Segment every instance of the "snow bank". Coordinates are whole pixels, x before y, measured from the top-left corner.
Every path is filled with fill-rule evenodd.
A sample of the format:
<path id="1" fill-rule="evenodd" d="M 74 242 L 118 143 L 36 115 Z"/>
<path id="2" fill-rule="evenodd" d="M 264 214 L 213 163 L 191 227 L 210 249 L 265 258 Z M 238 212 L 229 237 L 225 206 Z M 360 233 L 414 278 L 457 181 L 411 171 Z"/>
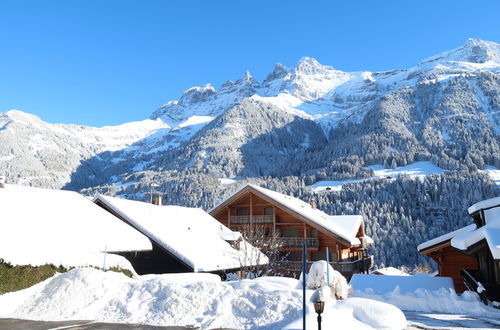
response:
<path id="1" fill-rule="evenodd" d="M 456 294 L 454 290 L 446 289 L 433 290 L 418 289 L 413 292 L 403 293 L 397 288 L 392 291 L 380 295 L 371 289 L 359 290 L 353 290 L 353 296 L 376 300 L 381 302 L 385 302 L 396 306 L 403 310 L 412 311 L 441 313 L 454 314 L 462 314 L 478 316 L 500 317 L 500 311 L 492 307 L 484 305 L 480 300 L 478 295 L 470 291 L 466 291 L 460 296 Z"/>
<path id="2" fill-rule="evenodd" d="M 403 293 L 412 292 L 419 289 L 431 290 L 438 290 L 443 288 L 454 291 L 454 287 L 453 280 L 448 277 L 433 277 L 426 274 L 419 274 L 412 276 L 390 276 L 378 275 L 358 274 L 354 274 L 350 281 L 350 284 L 354 290 L 366 290 L 368 289 L 375 293 L 382 294 L 397 290 Z"/>
<path id="3" fill-rule="evenodd" d="M 166 326 L 184 326 L 208 328 L 263 329 L 302 328 L 302 291 L 295 289 L 299 281 L 290 278 L 268 277 L 230 282 L 222 282 L 211 274 L 177 274 L 149 275 L 131 279 L 119 273 L 105 272 L 93 269 L 76 269 L 69 272 L 57 275 L 28 289 L 6 294 L 0 296 L 0 317 L 45 320 L 94 320 L 106 322 L 139 323 Z M 373 328 L 402 329 L 406 327 L 406 319 L 397 307 L 371 300 L 360 298 L 349 299 L 341 301 L 330 300 L 325 307 L 323 327 L 327 329 L 337 328 L 346 329 L 369 329 Z M 307 290 L 307 316 L 308 328 L 316 328 L 316 316 L 313 305 L 309 301 L 313 291 Z"/>
<path id="4" fill-rule="evenodd" d="M 451 278 L 443 277 L 432 277 L 425 274 L 419 274 L 412 276 L 391 276 L 375 275 L 355 274 L 350 282 L 353 289 L 352 296 L 355 297 L 371 299 L 391 304 L 408 311 L 429 312 L 456 314 L 463 314 L 480 316 L 487 315 L 500 317 L 500 311 L 484 305 L 480 300 L 478 294 L 468 291 L 466 291 L 460 296 L 455 293 L 453 282 Z"/>

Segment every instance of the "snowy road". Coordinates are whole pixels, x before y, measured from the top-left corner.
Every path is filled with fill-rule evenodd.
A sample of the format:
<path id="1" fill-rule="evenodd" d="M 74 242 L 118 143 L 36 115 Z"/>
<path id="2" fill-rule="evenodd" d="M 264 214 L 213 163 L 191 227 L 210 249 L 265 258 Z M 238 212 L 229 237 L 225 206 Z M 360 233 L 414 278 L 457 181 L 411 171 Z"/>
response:
<path id="1" fill-rule="evenodd" d="M 466 328 L 483 329 L 500 329 L 500 319 L 496 318 L 478 317 L 465 315 L 447 314 L 437 314 L 421 312 L 403 311 L 408 321 L 408 330 L 419 329 L 462 329 Z"/>

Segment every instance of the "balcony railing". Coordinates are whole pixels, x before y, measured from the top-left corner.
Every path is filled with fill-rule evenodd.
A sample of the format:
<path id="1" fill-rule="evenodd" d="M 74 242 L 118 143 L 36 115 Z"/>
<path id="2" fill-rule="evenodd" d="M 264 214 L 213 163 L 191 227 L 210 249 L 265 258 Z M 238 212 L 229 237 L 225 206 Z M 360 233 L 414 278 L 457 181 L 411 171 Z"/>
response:
<path id="1" fill-rule="evenodd" d="M 481 299 L 484 303 L 487 303 L 487 293 L 485 287 L 479 282 L 478 277 L 478 271 L 476 270 L 468 270 L 462 269 L 461 272 L 461 276 L 463 277 L 465 286 L 471 291 L 476 292 L 478 293 Z"/>
<path id="2" fill-rule="evenodd" d="M 332 262 L 330 263 L 332 267 L 346 277 L 350 278 L 353 274 L 358 273 L 363 273 L 368 272 L 373 265 L 374 260 L 373 256 L 369 256 L 364 258 L 352 261 L 342 262 Z M 297 272 L 302 272 L 302 261 L 285 261 L 280 263 L 279 264 L 279 268 L 286 271 Z M 308 261 L 307 264 L 307 269 L 309 270 L 310 265 L 314 262 Z"/>
<path id="3" fill-rule="evenodd" d="M 279 238 L 281 242 L 283 247 L 301 247 L 305 242 L 307 246 L 309 248 L 315 248 L 319 247 L 319 240 L 316 238 L 311 238 L 291 237 L 281 237 Z"/>
<path id="4" fill-rule="evenodd" d="M 352 261 L 338 262 L 331 262 L 332 267 L 336 270 L 343 274 L 349 274 L 351 275 L 357 273 L 361 273 L 368 272 L 371 267 L 373 266 L 374 262 L 374 258 L 372 255 L 367 257 L 360 259 Z"/>
<path id="5" fill-rule="evenodd" d="M 253 215 L 251 216 L 230 216 L 230 223 L 233 224 L 249 224 L 251 223 L 256 224 L 273 223 L 274 221 L 274 216 L 272 215 Z"/>

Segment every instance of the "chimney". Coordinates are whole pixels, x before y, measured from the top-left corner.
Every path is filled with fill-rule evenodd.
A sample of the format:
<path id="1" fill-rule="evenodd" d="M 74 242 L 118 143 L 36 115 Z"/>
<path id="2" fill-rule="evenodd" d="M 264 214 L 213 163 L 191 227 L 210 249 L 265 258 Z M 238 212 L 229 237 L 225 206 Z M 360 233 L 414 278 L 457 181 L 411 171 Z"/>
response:
<path id="1" fill-rule="evenodd" d="M 158 205 L 161 206 L 162 204 L 162 196 L 160 195 L 156 196 L 155 195 L 153 202 L 154 205 Z"/>
<path id="2" fill-rule="evenodd" d="M 314 209 L 316 209 L 316 205 L 317 207 L 316 202 L 315 200 L 311 200 L 310 203 L 311 207 Z"/>
<path id="3" fill-rule="evenodd" d="M 0 176 L 0 188 L 5 188 L 5 176 L 1 175 L 3 176 Z"/>

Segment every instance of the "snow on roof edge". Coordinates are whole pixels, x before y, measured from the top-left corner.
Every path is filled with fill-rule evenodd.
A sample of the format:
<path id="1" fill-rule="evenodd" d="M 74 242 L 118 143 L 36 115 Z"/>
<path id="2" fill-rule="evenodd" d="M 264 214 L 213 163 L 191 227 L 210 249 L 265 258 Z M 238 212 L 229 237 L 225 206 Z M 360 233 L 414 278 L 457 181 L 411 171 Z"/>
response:
<path id="1" fill-rule="evenodd" d="M 467 226 L 451 232 L 445 234 L 437 237 L 428 241 L 422 243 L 417 246 L 417 251 L 421 252 L 423 250 L 427 249 L 431 247 L 445 242 L 452 239 L 454 237 L 463 233 L 470 232 L 476 229 L 476 224 L 472 224 Z"/>
<path id="2" fill-rule="evenodd" d="M 468 214 L 472 214 L 483 209 L 489 208 L 492 207 L 500 207 L 500 196 L 488 199 L 478 202 L 474 204 L 468 208 Z"/>

